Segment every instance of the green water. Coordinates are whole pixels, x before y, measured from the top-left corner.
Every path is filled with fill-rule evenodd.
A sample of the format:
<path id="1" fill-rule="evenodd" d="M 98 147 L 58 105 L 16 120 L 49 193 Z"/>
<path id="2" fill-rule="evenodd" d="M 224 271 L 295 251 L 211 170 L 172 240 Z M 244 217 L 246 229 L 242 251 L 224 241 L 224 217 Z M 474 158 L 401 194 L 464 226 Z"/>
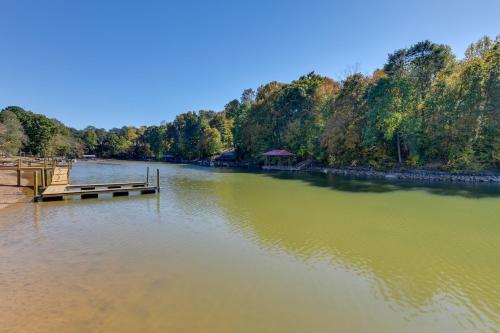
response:
<path id="1" fill-rule="evenodd" d="M 259 174 L 163 164 L 149 164 L 162 170 L 161 194 L 112 199 L 108 198 L 34 204 L 13 207 L 0 211 L 0 332 L 101 332 L 106 331 L 161 332 L 500 332 L 500 189 L 496 187 L 466 187 L 409 185 L 330 177 L 282 174 Z M 74 184 L 144 179 L 146 163 L 125 162 L 118 164 L 77 164 L 71 177 Z"/>

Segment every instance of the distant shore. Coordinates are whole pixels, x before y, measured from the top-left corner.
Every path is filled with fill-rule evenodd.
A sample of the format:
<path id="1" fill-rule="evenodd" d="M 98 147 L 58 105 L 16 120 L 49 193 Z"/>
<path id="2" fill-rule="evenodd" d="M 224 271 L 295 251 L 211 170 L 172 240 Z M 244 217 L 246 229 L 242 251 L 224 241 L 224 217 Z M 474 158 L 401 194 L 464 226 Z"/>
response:
<path id="1" fill-rule="evenodd" d="M 278 171 L 291 172 L 295 172 L 318 173 L 365 178 L 393 180 L 421 182 L 444 183 L 479 183 L 500 184 L 500 172 L 451 172 L 435 170 L 417 169 L 407 169 L 403 168 L 388 170 L 380 170 L 364 167 L 330 167 L 312 164 L 314 165 L 298 170 L 293 167 L 267 167 L 265 172 L 274 172 Z M 262 166 L 257 164 L 236 162 L 228 165 L 228 167 L 250 169 L 255 169 L 262 170 Z M 206 160 L 192 163 L 206 166 L 212 166 Z"/>
<path id="2" fill-rule="evenodd" d="M 285 167 L 268 170 L 264 172 L 294 172 L 330 174 L 335 175 L 357 177 L 371 179 L 384 179 L 390 181 L 409 181 L 420 182 L 468 184 L 500 184 L 500 173 L 496 172 L 450 172 L 434 170 L 418 169 L 405 169 L 379 170 L 363 167 L 335 167 L 313 166 L 300 170 L 292 170 Z M 169 161 L 169 162 L 154 160 L 142 162 L 160 162 L 172 164 L 192 164 L 207 167 L 228 168 L 252 170 L 263 170 L 259 164 L 232 162 L 224 167 L 214 166 L 210 166 L 209 161 Z M 89 160 L 83 162 L 104 163 L 114 163 L 125 160 L 113 159 L 104 159 L 100 158 L 95 160 Z M 127 161 L 142 161 L 140 160 L 126 160 Z"/>
<path id="3" fill-rule="evenodd" d="M 468 184 L 491 184 L 500 185 L 500 173 L 491 172 L 473 173 L 456 173 L 440 171 L 413 169 L 403 169 L 383 171 L 368 168 L 356 167 L 348 167 L 338 168 L 318 166 L 314 166 L 301 170 L 287 170 L 287 168 L 276 168 L 276 170 L 267 170 L 264 172 L 283 172 L 329 174 L 342 176 L 355 177 L 370 179 L 384 179 L 388 181 L 401 181 L 418 182 L 441 183 Z M 22 177 L 22 183 L 23 187 L 16 187 L 16 171 L 5 171 L 0 173 L 0 210 L 15 204 L 30 202 L 31 198 L 30 193 L 33 191 L 27 187 L 30 181 L 28 178 Z M 181 163 L 174 162 L 154 161 L 107 159 L 100 158 L 93 160 L 82 160 L 78 162 L 100 164 L 119 163 L 123 161 L 150 162 L 159 162 L 175 164 L 191 164 L 209 167 L 207 163 L 203 163 L 203 161 L 184 161 Z M 234 163 L 228 168 L 252 170 L 261 170 L 260 166 L 255 164 L 244 164 Z"/>

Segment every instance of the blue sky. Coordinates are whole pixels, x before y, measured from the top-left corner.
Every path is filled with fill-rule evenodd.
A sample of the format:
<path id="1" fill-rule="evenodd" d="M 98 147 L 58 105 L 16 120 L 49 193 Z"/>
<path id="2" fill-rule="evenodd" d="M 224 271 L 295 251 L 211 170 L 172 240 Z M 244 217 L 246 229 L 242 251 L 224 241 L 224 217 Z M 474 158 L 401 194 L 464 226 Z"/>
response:
<path id="1" fill-rule="evenodd" d="M 0 0 L 0 108 L 10 105 L 18 105 L 32 111 L 56 118 L 73 127 L 80 128 L 90 125 L 107 128 L 129 125 L 151 125 L 173 120 L 176 114 L 191 110 L 206 109 L 221 110 L 229 100 L 239 97 L 244 88 L 254 88 L 272 80 L 288 82 L 312 70 L 338 80 L 355 68 L 367 74 L 382 66 L 390 52 L 425 39 L 450 45 L 457 56 L 461 57 L 467 45 L 485 35 L 493 36 L 500 33 L 500 0 L 453 1 L 449 0 L 380 1 L 295 1 L 291 0 L 265 1 L 124 1 Z"/>

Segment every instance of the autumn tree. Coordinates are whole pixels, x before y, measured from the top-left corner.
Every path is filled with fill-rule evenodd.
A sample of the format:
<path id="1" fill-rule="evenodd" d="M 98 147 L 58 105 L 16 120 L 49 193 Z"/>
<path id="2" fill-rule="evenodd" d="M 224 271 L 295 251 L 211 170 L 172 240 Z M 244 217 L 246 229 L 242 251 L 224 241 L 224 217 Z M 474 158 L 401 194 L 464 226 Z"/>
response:
<path id="1" fill-rule="evenodd" d="M 357 73 L 347 77 L 341 84 L 341 88 L 332 105 L 332 111 L 325 129 L 321 137 L 322 146 L 326 151 L 326 161 L 331 165 L 358 165 L 362 163 L 366 156 L 365 150 L 362 145 L 363 139 L 363 130 L 367 124 L 367 105 L 365 96 L 370 80 L 369 78 L 361 74 Z"/>

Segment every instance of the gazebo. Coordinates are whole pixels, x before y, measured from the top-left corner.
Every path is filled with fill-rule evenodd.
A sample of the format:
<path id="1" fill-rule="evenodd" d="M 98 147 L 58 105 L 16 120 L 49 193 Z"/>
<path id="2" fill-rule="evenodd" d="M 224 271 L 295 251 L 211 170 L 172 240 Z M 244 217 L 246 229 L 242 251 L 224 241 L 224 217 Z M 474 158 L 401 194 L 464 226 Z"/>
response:
<path id="1" fill-rule="evenodd" d="M 278 166 L 279 168 L 282 164 L 283 160 L 286 160 L 288 168 L 289 167 L 290 167 L 292 157 L 296 155 L 286 150 L 272 150 L 262 154 L 265 158 L 265 167 L 268 168 L 270 167 L 271 159 L 277 159 Z"/>

